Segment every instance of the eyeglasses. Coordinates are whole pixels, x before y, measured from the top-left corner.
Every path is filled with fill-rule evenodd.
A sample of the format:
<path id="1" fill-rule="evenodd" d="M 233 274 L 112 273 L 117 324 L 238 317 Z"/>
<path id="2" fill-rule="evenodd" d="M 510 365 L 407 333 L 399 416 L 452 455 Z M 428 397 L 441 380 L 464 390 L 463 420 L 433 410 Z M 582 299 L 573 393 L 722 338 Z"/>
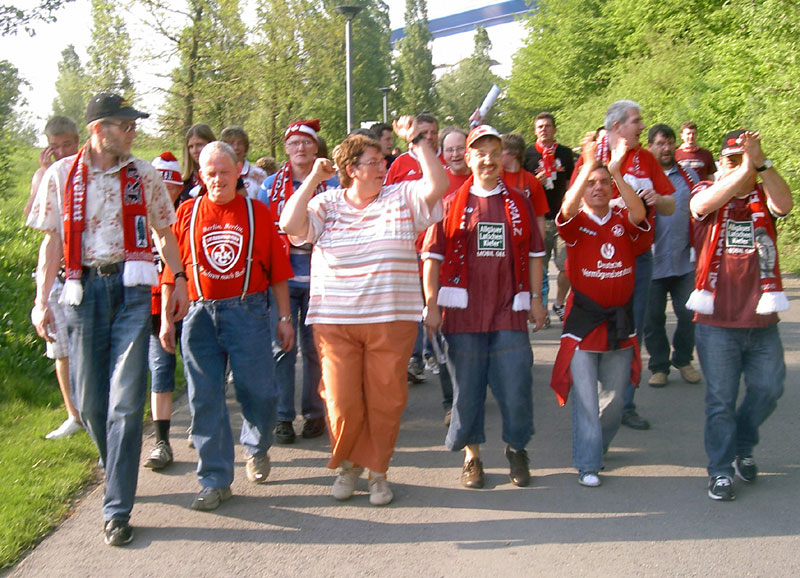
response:
<path id="1" fill-rule="evenodd" d="M 464 154 L 466 149 L 464 148 L 466 147 L 457 147 L 453 148 L 445 148 L 443 152 L 446 154 Z"/>
<path id="2" fill-rule="evenodd" d="M 123 132 L 127 134 L 136 130 L 137 126 L 135 121 L 125 122 L 118 122 L 108 121 L 104 121 L 104 124 L 109 124 L 115 126 Z"/>
<path id="3" fill-rule="evenodd" d="M 295 149 L 303 147 L 310 148 L 315 142 L 307 138 L 302 140 L 290 141 L 286 142 L 286 147 L 288 148 Z"/>
<path id="4" fill-rule="evenodd" d="M 372 161 L 356 163 L 356 166 L 364 166 L 372 168 L 376 168 L 380 166 L 385 166 L 387 162 L 386 159 L 376 160 Z"/>

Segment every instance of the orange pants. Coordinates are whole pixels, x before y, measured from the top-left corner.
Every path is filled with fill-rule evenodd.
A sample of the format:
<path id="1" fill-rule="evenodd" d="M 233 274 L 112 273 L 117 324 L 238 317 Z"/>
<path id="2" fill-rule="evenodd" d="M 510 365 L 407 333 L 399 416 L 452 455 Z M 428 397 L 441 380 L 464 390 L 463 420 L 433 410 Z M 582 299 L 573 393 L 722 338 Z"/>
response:
<path id="1" fill-rule="evenodd" d="M 407 367 L 417 333 L 417 323 L 407 320 L 373 324 L 339 325 L 314 324 L 314 340 L 319 354 L 322 375 L 320 394 L 326 404 L 332 452 L 328 467 L 336 469 L 345 459 L 376 473 L 385 473 L 394 450 L 408 396 Z"/>

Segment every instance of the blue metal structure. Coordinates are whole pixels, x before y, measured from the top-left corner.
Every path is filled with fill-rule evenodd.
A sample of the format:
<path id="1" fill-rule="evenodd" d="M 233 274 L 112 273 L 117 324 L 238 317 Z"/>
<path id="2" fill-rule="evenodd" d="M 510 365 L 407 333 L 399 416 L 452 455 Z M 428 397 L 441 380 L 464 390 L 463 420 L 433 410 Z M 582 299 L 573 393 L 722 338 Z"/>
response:
<path id="1" fill-rule="evenodd" d="M 516 17 L 533 11 L 536 7 L 536 0 L 508 0 L 503 2 L 435 19 L 429 21 L 428 27 L 434 39 L 448 36 L 472 30 L 478 25 L 488 27 L 513 21 Z M 405 28 L 399 28 L 392 31 L 390 38 L 392 45 L 405 36 Z"/>

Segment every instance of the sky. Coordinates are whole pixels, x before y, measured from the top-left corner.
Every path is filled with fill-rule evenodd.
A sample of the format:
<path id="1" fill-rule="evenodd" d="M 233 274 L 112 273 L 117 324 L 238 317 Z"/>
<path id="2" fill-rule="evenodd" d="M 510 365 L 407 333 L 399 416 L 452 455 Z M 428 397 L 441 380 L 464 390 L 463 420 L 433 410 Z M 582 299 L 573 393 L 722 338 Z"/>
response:
<path id="1" fill-rule="evenodd" d="M 0 58 L 11 61 L 17 68 L 21 77 L 30 84 L 21 91 L 25 102 L 22 108 L 40 133 L 51 111 L 55 93 L 55 85 L 61 53 L 69 44 L 73 44 L 82 62 L 86 61 L 92 23 L 90 0 L 75 0 L 56 12 L 57 22 L 50 24 L 37 24 L 35 37 L 30 37 L 22 30 L 16 36 L 0 37 Z M 493 44 L 491 56 L 499 64 L 493 69 L 496 74 L 506 77 L 510 74 L 513 54 L 521 45 L 525 35 L 524 27 L 516 22 L 490 27 L 488 31 Z M 155 67 L 151 65 L 144 67 L 132 61 L 132 75 L 137 83 L 137 107 L 148 112 L 157 113 L 143 123 L 145 130 L 154 129 L 161 98 L 156 88 L 164 82 L 153 74 Z M 433 61 L 436 66 L 452 65 L 471 53 L 473 48 L 472 32 L 434 40 L 432 49 Z M 428 18 L 432 19 L 488 5 L 486 0 L 460 0 L 456 5 L 450 0 L 428 0 Z M 133 55 L 147 41 L 148 33 L 134 13 L 128 21 L 129 33 L 134 41 Z M 405 0 L 388 0 L 392 30 L 403 26 Z M 18 0 L 13 3 L 23 8 L 30 4 L 32 0 Z M 248 12 L 243 14 L 247 21 Z"/>

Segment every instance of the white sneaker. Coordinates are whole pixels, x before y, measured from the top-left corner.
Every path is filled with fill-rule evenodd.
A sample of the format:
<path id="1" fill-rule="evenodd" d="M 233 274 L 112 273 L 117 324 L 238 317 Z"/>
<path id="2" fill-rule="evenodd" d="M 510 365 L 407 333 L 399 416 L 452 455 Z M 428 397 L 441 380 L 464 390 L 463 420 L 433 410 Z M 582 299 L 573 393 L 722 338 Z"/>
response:
<path id="1" fill-rule="evenodd" d="M 596 487 L 602 485 L 599 476 L 594 472 L 583 472 L 579 474 L 579 484 L 584 486 L 591 487 Z"/>
<path id="2" fill-rule="evenodd" d="M 357 481 L 363 472 L 365 468 L 355 466 L 352 462 L 344 461 L 340 467 L 339 472 L 332 487 L 332 494 L 335 499 L 340 500 L 347 500 L 352 496 Z"/>
<path id="3" fill-rule="evenodd" d="M 383 506 L 389 504 L 393 498 L 393 493 L 389 485 L 385 474 L 377 474 L 370 472 L 369 481 L 370 503 L 376 506 Z"/>
<path id="4" fill-rule="evenodd" d="M 84 427 L 74 416 L 70 415 L 58 428 L 48 433 L 45 437 L 47 439 L 56 439 L 68 437 L 77 432 L 84 429 Z"/>

